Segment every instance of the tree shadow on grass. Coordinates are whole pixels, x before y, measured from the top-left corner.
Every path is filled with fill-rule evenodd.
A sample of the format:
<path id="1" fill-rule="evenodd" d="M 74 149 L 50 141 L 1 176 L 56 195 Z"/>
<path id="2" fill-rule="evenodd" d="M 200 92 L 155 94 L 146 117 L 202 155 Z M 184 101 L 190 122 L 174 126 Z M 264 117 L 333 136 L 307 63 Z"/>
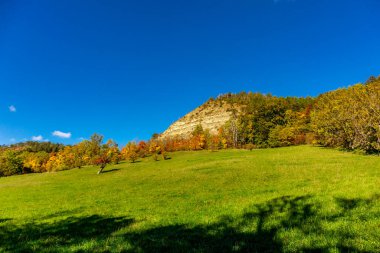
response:
<path id="1" fill-rule="evenodd" d="M 277 238 L 277 233 L 281 228 L 300 225 L 303 220 L 314 215 L 314 211 L 310 204 L 304 204 L 310 196 L 296 197 L 285 196 L 274 200 L 262 205 L 257 205 L 245 212 L 242 216 L 238 217 L 223 216 L 215 223 L 207 225 L 190 226 L 182 225 L 175 225 L 155 228 L 137 233 L 124 234 L 125 239 L 134 243 L 134 251 L 145 252 L 281 252 L 283 249 L 283 243 L 280 238 Z M 266 223 L 271 216 L 280 213 L 286 213 L 286 217 L 277 225 L 268 227 Z"/>
<path id="2" fill-rule="evenodd" d="M 114 169 L 104 170 L 103 170 L 101 174 L 112 172 L 118 171 L 121 169 L 112 168 Z"/>
<path id="3" fill-rule="evenodd" d="M 19 226 L 6 226 L 0 227 L 0 252 L 4 251 L 13 252 L 53 252 L 62 251 L 63 249 L 71 251 L 70 247 L 92 241 L 97 242 L 102 242 L 108 238 L 113 233 L 120 229 L 129 226 L 135 221 L 124 217 L 107 217 L 95 215 L 84 217 L 72 217 L 52 223 L 48 222 L 40 223 L 30 223 Z"/>
<path id="4" fill-rule="evenodd" d="M 339 206 L 347 211 L 348 211 L 352 210 L 361 206 L 369 206 L 380 200 L 380 194 L 374 194 L 374 195 L 367 199 L 359 198 L 335 198 L 336 201 Z"/>
<path id="5" fill-rule="evenodd" d="M 319 214 L 320 205 L 314 202 L 311 196 L 294 197 L 290 196 L 285 196 L 273 199 L 263 204 L 255 205 L 247 209 L 242 215 L 235 217 L 226 216 L 222 217 L 215 223 L 203 225 L 177 225 L 163 226 L 137 232 L 123 234 L 124 239 L 132 244 L 132 252 L 267 252 L 285 252 L 289 251 L 298 252 L 374 252 L 370 249 L 366 250 L 348 241 L 356 236 L 363 238 L 361 234 L 353 235 L 344 231 L 326 229 L 323 215 Z M 332 223 L 338 222 L 347 218 L 349 211 L 343 210 L 337 214 L 331 215 L 331 219 L 327 219 Z M 363 205 L 371 205 L 376 198 L 362 199 Z M 325 244 L 317 243 L 322 237 L 327 239 Z M 303 240 L 310 240 L 310 243 L 302 243 Z M 369 242 L 375 238 L 367 238 Z"/>
<path id="6" fill-rule="evenodd" d="M 320 205 L 310 195 L 305 196 L 285 196 L 273 199 L 267 202 L 249 207 L 241 215 L 233 216 L 222 216 L 216 222 L 205 224 L 178 224 L 154 227 L 140 230 L 129 227 L 136 221 L 125 217 L 108 217 L 97 215 L 82 217 L 72 217 L 60 220 L 54 223 L 33 223 L 17 226 L 0 226 L 0 251 L 39 252 L 54 252 L 58 251 L 71 252 L 210 252 L 280 252 L 288 251 L 299 252 L 326 252 L 330 251 L 347 252 L 366 252 L 366 249 L 360 248 L 346 240 L 356 236 L 339 230 L 332 231 L 325 228 L 323 222 L 338 222 L 349 217 L 351 210 L 359 206 L 370 208 L 379 199 L 378 195 L 365 199 L 336 199 L 337 204 L 344 203 L 357 203 L 353 205 L 343 204 L 349 208 L 342 208 L 336 213 L 324 217 L 319 213 Z M 331 239 L 329 244 L 317 244 L 321 236 Z M 305 239 L 312 240 L 309 244 L 301 243 Z M 366 238 L 373 241 L 377 238 Z"/>
<path id="7" fill-rule="evenodd" d="M 3 219 L 0 218 L 0 223 L 2 223 L 10 220 L 12 219 L 7 218 Z"/>

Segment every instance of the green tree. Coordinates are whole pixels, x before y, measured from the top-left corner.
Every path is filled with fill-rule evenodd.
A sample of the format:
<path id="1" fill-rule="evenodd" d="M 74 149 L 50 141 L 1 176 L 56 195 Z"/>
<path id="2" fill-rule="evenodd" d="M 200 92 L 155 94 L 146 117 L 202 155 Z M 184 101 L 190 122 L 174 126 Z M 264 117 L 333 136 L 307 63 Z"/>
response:
<path id="1" fill-rule="evenodd" d="M 21 174 L 22 172 L 23 164 L 22 160 L 15 151 L 9 150 L 8 150 L 0 154 L 0 176 L 8 176 L 16 174 Z"/>

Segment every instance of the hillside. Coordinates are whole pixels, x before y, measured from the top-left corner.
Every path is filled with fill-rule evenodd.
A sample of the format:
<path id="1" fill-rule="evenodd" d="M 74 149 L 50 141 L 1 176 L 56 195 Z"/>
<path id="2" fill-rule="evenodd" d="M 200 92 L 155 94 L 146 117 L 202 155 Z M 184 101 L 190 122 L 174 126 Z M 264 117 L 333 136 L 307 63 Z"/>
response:
<path id="1" fill-rule="evenodd" d="M 318 144 L 329 147 L 337 147 L 349 150 L 359 150 L 369 153 L 380 153 L 380 131 L 379 127 L 380 117 L 380 77 L 371 77 L 363 84 L 359 84 L 323 93 L 316 97 L 285 97 L 249 92 L 241 92 L 236 94 L 228 93 L 210 100 L 171 125 L 160 137 L 168 144 L 166 150 L 172 151 L 179 150 L 188 150 L 234 148 L 244 148 L 248 146 L 261 148 L 308 144 Z M 183 137 L 179 138 L 165 139 L 176 136 Z"/>
<path id="2" fill-rule="evenodd" d="M 106 167 L 104 174 L 96 175 L 98 168 L 91 166 L 53 173 L 32 174 L 0 178 L 0 252 L 305 252 L 379 252 L 380 246 L 380 161 L 378 156 L 364 156 L 328 149 L 306 146 L 279 148 L 279 149 L 205 151 L 171 153 L 172 159 L 156 162 L 149 158 L 142 159 L 137 163 L 123 163 Z"/>
<path id="3" fill-rule="evenodd" d="M 230 120 L 234 110 L 238 115 L 243 105 L 227 103 L 226 101 L 218 100 L 209 100 L 209 101 L 198 107 L 175 122 L 169 126 L 167 130 L 162 133 L 160 137 L 162 138 L 177 137 L 189 137 L 190 135 L 198 125 L 202 125 L 204 130 L 208 130 L 212 134 L 217 134 L 219 128 L 223 126 L 226 122 Z"/>
<path id="4" fill-rule="evenodd" d="M 175 122 L 161 135 L 153 135 L 152 139 L 136 143 L 132 141 L 123 147 L 119 147 L 117 143 L 111 139 L 105 141 L 101 135 L 95 133 L 88 140 L 84 140 L 72 146 L 49 143 L 29 142 L 0 147 L 0 176 L 10 176 L 16 174 L 35 172 L 50 172 L 97 164 L 116 163 L 123 159 L 136 159 L 140 157 L 163 155 L 167 152 L 197 150 L 219 150 L 231 148 L 242 148 L 247 149 L 292 146 L 292 145 L 317 144 L 327 147 L 341 148 L 347 150 L 355 150 L 369 154 L 380 154 L 380 109 L 379 105 L 380 97 L 380 77 L 372 77 L 364 84 L 360 84 L 324 93 L 315 98 L 311 97 L 280 97 L 267 94 L 241 92 L 237 94 L 229 93 L 213 98 Z"/>

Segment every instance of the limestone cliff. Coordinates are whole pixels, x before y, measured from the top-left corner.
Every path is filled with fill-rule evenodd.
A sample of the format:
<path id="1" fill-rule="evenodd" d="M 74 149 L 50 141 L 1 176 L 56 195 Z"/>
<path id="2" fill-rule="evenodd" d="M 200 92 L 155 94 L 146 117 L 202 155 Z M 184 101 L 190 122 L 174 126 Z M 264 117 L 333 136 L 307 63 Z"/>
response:
<path id="1" fill-rule="evenodd" d="M 211 100 L 202 105 L 175 122 L 165 131 L 161 134 L 160 138 L 177 137 L 175 136 L 184 137 L 188 137 L 193 131 L 197 125 L 201 124 L 204 130 L 209 130 L 211 134 L 216 134 L 219 128 L 223 126 L 231 117 L 234 110 L 237 114 L 241 111 L 239 105 L 232 105 L 223 101 L 219 100 Z"/>

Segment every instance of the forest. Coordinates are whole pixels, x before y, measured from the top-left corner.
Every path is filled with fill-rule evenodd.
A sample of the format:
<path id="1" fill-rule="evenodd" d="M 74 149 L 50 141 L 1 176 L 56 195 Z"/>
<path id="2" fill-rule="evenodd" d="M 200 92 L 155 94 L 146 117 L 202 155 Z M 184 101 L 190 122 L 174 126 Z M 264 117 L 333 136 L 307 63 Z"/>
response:
<path id="1" fill-rule="evenodd" d="M 0 176 L 8 176 L 16 174 L 48 172 L 79 168 L 88 165 L 96 165 L 100 167 L 99 174 L 110 163 L 116 164 L 123 160 L 134 162 L 140 158 L 150 156 L 156 161 L 169 159 L 168 152 L 193 150 L 217 150 L 231 148 L 242 148 L 251 150 L 255 148 L 268 148 L 308 144 L 352 150 L 356 150 L 369 154 L 378 153 L 380 148 L 380 77 L 371 77 L 363 84 L 357 84 L 346 88 L 342 88 L 322 94 L 317 97 L 278 97 L 267 94 L 241 92 L 237 94 L 228 93 L 209 100 L 223 102 L 241 106 L 242 112 L 231 110 L 231 119 L 213 135 L 199 124 L 189 137 L 162 138 L 155 133 L 149 141 L 130 142 L 124 147 L 120 148 L 116 142 L 111 139 L 105 142 L 100 134 L 94 134 L 88 139 L 74 145 L 65 145 L 46 142 L 35 142 L 31 141 L 0 147 Z"/>

